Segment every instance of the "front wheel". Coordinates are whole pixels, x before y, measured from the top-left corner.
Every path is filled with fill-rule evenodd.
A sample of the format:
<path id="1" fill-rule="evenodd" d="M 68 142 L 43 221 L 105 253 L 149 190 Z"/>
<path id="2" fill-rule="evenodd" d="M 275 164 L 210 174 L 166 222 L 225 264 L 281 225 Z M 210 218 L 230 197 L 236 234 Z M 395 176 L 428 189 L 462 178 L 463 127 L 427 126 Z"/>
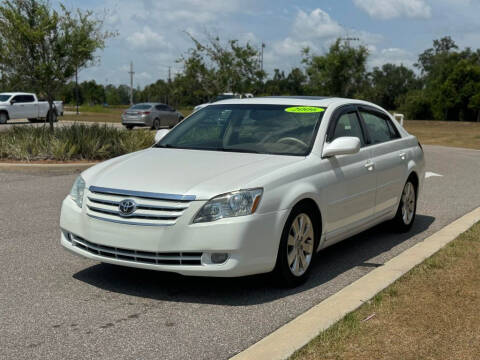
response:
<path id="1" fill-rule="evenodd" d="M 411 228 L 415 219 L 416 213 L 417 202 L 417 198 L 416 189 L 410 178 L 406 183 L 403 189 L 400 201 L 395 218 L 393 219 L 393 223 L 396 230 L 400 232 L 408 232 Z"/>
<path id="2" fill-rule="evenodd" d="M 318 242 L 316 241 L 318 228 L 314 224 L 315 219 L 313 211 L 307 206 L 302 205 L 293 209 L 285 225 L 282 235 L 279 247 L 274 275 L 281 285 L 288 287 L 298 286 L 307 280 L 311 271 L 313 261 L 315 257 L 315 252 Z"/>
<path id="3" fill-rule="evenodd" d="M 0 124 L 6 124 L 8 119 L 8 117 L 6 113 L 2 112 L 1 114 L 0 112 Z"/>

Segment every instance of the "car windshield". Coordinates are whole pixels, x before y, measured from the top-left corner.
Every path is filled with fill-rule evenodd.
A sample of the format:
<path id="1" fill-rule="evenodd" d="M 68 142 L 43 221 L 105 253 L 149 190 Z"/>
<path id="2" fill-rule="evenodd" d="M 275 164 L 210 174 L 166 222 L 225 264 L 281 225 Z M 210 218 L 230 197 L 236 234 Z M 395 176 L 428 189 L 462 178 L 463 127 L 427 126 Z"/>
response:
<path id="1" fill-rule="evenodd" d="M 151 109 L 151 105 L 145 104 L 138 104 L 133 106 L 128 110 L 146 110 Z"/>
<path id="2" fill-rule="evenodd" d="M 276 105 L 234 104 L 236 105 L 211 105 L 196 112 L 178 125 L 154 146 L 158 147 L 222 151 L 305 156 L 310 152 L 320 123 L 323 117 L 325 109 L 321 107 Z"/>
<path id="3" fill-rule="evenodd" d="M 1 96 L 0 94 L 0 102 L 4 102 L 9 100 L 8 99 L 12 96 L 10 95 L 6 95 L 2 94 Z"/>

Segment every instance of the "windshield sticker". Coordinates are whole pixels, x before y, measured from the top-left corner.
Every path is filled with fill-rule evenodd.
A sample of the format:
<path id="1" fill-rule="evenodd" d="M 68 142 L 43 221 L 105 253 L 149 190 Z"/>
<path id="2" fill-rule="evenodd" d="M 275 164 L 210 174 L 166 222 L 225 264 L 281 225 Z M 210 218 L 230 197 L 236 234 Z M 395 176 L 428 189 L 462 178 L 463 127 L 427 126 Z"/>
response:
<path id="1" fill-rule="evenodd" d="M 326 110 L 324 108 L 305 106 L 300 106 L 298 107 L 290 107 L 285 109 L 286 112 L 293 113 L 300 113 L 304 114 L 309 113 L 318 113 L 323 112 Z"/>

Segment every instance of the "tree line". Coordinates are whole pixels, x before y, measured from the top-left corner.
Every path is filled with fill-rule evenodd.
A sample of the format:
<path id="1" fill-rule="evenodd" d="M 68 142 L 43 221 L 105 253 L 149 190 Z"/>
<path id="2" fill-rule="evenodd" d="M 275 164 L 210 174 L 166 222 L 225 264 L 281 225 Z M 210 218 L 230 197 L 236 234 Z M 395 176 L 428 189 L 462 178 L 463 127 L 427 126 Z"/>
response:
<path id="1" fill-rule="evenodd" d="M 210 37 L 205 44 L 193 38 L 194 47 L 178 60 L 185 69 L 170 81 L 161 79 L 143 88 L 134 89 L 134 102 L 165 102 L 177 107 L 192 106 L 214 99 L 219 93 L 232 92 L 240 94 L 251 93 L 257 96 L 296 95 L 312 95 L 335 96 L 362 99 L 374 102 L 389 110 L 403 112 L 409 119 L 480 121 L 480 50 L 460 49 L 450 37 L 434 40 L 432 47 L 423 51 L 412 69 L 405 66 L 388 63 L 368 70 L 369 50 L 364 46 L 355 46 L 339 39 L 333 43 L 325 54 L 313 54 L 310 49 L 303 49 L 301 65 L 287 72 L 277 69 L 269 76 L 259 67 L 257 50 L 248 44 L 241 45 L 233 39 L 223 46 L 218 37 Z M 129 101 L 129 86 L 99 85 L 94 80 L 82 82 L 79 86 L 79 99 L 81 104 L 127 105 Z M 71 81 L 62 91 L 62 98 L 68 103 L 75 103 L 75 84 Z"/>
<path id="2" fill-rule="evenodd" d="M 192 47 L 176 61 L 183 70 L 167 81 L 162 79 L 134 91 L 134 102 L 164 102 L 177 107 L 192 106 L 212 100 L 220 93 L 229 92 L 240 94 L 252 93 L 256 96 L 285 95 L 312 95 L 335 96 L 369 100 L 387 109 L 402 112 L 410 119 L 480 121 L 480 50 L 461 49 L 449 36 L 433 41 L 433 46 L 420 54 L 413 68 L 389 63 L 368 69 L 369 52 L 367 47 L 337 39 L 324 54 L 316 54 L 307 48 L 302 50 L 302 63 L 288 72 L 276 69 L 269 76 L 263 69 L 259 50 L 249 43 L 243 44 L 236 40 L 223 41 L 217 36 L 208 35 L 201 41 L 188 34 L 192 41 Z M 94 81 L 85 81 L 76 86 L 75 78 L 78 71 L 98 62 L 96 51 L 104 48 L 106 40 L 117 33 L 102 30 L 103 21 L 90 11 L 71 11 L 61 4 L 55 10 L 47 0 L 4 0 L 0 5 L 0 91 L 33 91 L 46 98 L 52 107 L 54 98 L 59 98 L 68 104 L 90 104 L 128 105 L 130 89 L 125 85 L 116 86 L 98 84 Z"/>

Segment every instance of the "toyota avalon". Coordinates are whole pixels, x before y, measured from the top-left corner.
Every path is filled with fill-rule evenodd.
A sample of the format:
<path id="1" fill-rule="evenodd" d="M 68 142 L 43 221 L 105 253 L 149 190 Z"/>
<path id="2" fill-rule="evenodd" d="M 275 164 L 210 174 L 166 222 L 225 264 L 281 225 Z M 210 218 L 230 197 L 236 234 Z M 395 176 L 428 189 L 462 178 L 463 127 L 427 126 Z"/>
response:
<path id="1" fill-rule="evenodd" d="M 408 231 L 414 222 L 417 200 L 423 184 L 425 167 L 423 150 L 416 137 L 412 136 L 383 109 L 371 103 L 351 99 L 308 97 L 266 97 L 251 99 L 231 99 L 211 104 L 189 116 L 172 130 L 158 130 L 154 147 L 105 161 L 84 171 L 75 181 L 70 193 L 63 202 L 61 213 L 61 244 L 71 252 L 93 260 L 132 267 L 180 273 L 186 275 L 231 277 L 270 272 L 285 285 L 294 286 L 304 281 L 309 276 L 318 251 L 386 220 L 398 231 Z"/>

